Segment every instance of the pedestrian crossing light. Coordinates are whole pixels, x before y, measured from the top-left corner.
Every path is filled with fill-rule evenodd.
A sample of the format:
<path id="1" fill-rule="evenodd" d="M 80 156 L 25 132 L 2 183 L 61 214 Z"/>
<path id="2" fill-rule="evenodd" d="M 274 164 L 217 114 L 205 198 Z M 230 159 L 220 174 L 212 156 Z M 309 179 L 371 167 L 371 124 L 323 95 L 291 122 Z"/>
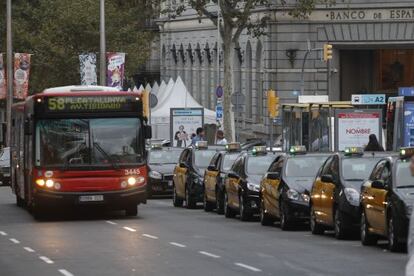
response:
<path id="1" fill-rule="evenodd" d="M 323 51 L 323 57 L 325 62 L 327 62 L 327 61 L 332 59 L 333 49 L 332 51 L 333 46 L 330 44 L 324 44 Z"/>
<path id="2" fill-rule="evenodd" d="M 271 118 L 275 118 L 279 116 L 279 98 L 274 90 L 269 90 L 267 93 L 268 105 L 268 110 L 270 119 Z"/>

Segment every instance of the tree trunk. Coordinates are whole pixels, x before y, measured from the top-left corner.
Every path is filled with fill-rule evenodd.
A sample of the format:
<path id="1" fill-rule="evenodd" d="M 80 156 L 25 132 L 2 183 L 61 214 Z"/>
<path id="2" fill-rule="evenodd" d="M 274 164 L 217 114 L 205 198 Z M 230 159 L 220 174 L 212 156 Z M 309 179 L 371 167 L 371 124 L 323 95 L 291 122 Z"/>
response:
<path id="1" fill-rule="evenodd" d="M 226 140 L 230 142 L 235 140 L 234 137 L 233 129 L 234 115 L 231 109 L 231 95 L 233 92 L 233 55 L 234 49 L 232 41 L 232 29 L 227 31 L 225 27 L 223 42 L 223 54 L 224 72 L 223 89 L 224 87 L 223 106 L 223 127 Z"/>

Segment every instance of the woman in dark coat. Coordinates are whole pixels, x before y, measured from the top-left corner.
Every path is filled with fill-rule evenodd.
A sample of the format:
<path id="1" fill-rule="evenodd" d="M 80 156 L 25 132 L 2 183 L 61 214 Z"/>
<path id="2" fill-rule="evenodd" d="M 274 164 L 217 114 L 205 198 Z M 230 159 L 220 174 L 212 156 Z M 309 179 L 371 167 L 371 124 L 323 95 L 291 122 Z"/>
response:
<path id="1" fill-rule="evenodd" d="M 384 149 L 379 143 L 377 138 L 375 134 L 371 134 L 369 137 L 369 142 L 365 148 L 364 150 L 367 151 L 384 151 Z"/>

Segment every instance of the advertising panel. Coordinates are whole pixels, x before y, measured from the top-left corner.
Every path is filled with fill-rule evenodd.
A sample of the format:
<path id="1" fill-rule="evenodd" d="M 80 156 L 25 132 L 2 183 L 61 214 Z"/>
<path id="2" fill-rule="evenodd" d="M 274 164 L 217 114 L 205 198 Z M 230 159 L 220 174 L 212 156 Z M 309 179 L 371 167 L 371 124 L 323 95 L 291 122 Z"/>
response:
<path id="1" fill-rule="evenodd" d="M 95 53 L 85 53 L 87 54 L 83 54 L 79 55 L 80 66 L 81 84 L 82 85 L 97 85 L 97 81 L 96 64 L 97 60 L 96 55 Z"/>
<path id="2" fill-rule="evenodd" d="M 3 59 L 3 54 L 0 53 L 0 99 L 5 99 L 6 97 L 6 78 L 4 66 Z"/>
<path id="3" fill-rule="evenodd" d="M 170 140 L 175 147 L 188 147 L 191 143 L 191 137 L 196 134 L 196 128 L 203 127 L 204 123 L 204 108 L 170 108 Z"/>
<path id="4" fill-rule="evenodd" d="M 408 147 L 414 146 L 414 102 L 405 102 L 404 105 L 404 142 L 403 146 Z"/>
<path id="5" fill-rule="evenodd" d="M 119 88 L 121 90 L 122 90 L 125 70 L 125 53 L 107 53 L 107 86 Z"/>
<path id="6" fill-rule="evenodd" d="M 31 55 L 26 53 L 15 53 L 14 60 L 14 98 L 24 100 L 28 95 L 29 80 L 30 72 Z"/>
<path id="7" fill-rule="evenodd" d="M 381 130 L 382 114 L 381 110 L 375 109 L 370 110 L 336 110 L 335 115 L 335 132 L 336 150 L 343 151 L 347 147 L 365 147 L 368 143 L 369 139 L 369 135 L 374 134 L 376 135 L 380 143 L 382 143 L 382 134 Z"/>

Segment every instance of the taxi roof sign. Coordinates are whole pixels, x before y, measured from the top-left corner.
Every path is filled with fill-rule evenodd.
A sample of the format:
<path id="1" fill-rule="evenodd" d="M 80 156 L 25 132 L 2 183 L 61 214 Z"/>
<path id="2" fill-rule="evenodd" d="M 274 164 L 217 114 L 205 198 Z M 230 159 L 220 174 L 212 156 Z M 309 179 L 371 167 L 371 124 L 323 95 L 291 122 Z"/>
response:
<path id="1" fill-rule="evenodd" d="M 400 157 L 403 158 L 409 158 L 413 156 L 414 154 L 414 147 L 403 147 L 405 148 L 400 148 Z"/>
<path id="2" fill-rule="evenodd" d="M 162 146 L 164 146 L 160 143 L 154 143 L 156 144 L 151 144 L 151 149 L 162 149 Z"/>
<path id="3" fill-rule="evenodd" d="M 207 149 L 208 147 L 208 142 L 206 141 L 198 141 L 195 143 L 195 147 L 198 149 Z"/>
<path id="4" fill-rule="evenodd" d="M 266 146 L 255 146 L 254 148 L 253 146 L 252 152 L 254 155 L 263 154 L 267 154 L 267 150 Z"/>
<path id="5" fill-rule="evenodd" d="M 305 146 L 303 145 L 299 145 L 301 146 L 291 146 L 289 152 L 292 154 L 303 154 L 307 152 L 305 151 L 307 151 Z"/>
<path id="6" fill-rule="evenodd" d="M 241 146 L 240 143 L 236 142 L 232 143 L 225 144 L 227 145 L 225 147 L 226 151 L 230 152 L 233 151 L 239 151 L 241 150 Z"/>
<path id="7" fill-rule="evenodd" d="M 345 148 L 344 152 L 346 156 L 355 155 L 363 155 L 364 153 L 364 149 L 360 147 L 348 147 L 346 148 Z"/>

